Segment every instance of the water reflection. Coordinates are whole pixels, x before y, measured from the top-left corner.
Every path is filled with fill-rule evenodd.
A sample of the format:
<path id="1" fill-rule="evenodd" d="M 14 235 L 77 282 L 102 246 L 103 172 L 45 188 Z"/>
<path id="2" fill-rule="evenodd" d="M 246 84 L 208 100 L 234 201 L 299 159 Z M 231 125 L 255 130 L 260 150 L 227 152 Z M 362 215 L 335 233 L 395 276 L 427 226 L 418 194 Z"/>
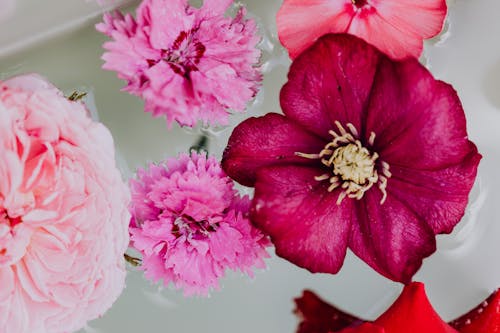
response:
<path id="1" fill-rule="evenodd" d="M 488 101 L 500 112 L 500 58 L 498 60 L 490 69 L 486 71 L 486 74 L 482 83 L 482 88 L 485 95 Z"/>

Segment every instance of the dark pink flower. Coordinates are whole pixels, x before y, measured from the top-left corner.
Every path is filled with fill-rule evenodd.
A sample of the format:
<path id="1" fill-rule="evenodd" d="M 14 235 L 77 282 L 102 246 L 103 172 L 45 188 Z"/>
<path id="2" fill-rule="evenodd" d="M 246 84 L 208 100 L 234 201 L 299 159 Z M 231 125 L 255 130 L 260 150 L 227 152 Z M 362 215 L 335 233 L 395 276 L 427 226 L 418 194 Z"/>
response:
<path id="1" fill-rule="evenodd" d="M 435 234 L 450 233 L 463 216 L 480 158 L 475 145 L 467 139 L 465 115 L 456 93 L 450 85 L 436 79 L 416 60 L 394 61 L 357 37 L 346 35 L 326 35 L 295 60 L 288 75 L 289 82 L 281 90 L 281 105 L 285 116 L 273 113 L 244 121 L 232 133 L 223 158 L 223 168 L 229 176 L 244 185 L 255 187 L 251 218 L 254 224 L 270 235 L 276 247 L 277 254 L 313 272 L 337 273 L 341 267 L 348 247 L 359 257 L 381 274 L 393 280 L 408 283 L 425 258 L 436 250 Z"/>
<path id="2" fill-rule="evenodd" d="M 233 2 L 232 0 L 204 0 L 202 8 L 191 7 L 187 0 L 144 0 L 137 10 L 136 20 L 131 14 L 124 15 L 118 12 L 113 15 L 105 14 L 103 23 L 97 25 L 97 29 L 114 40 L 103 44 L 107 52 L 102 56 L 105 61 L 104 69 L 116 71 L 119 77 L 129 82 L 125 90 L 144 99 L 146 111 L 150 112 L 155 116 L 166 116 L 169 123 L 176 121 L 181 125 L 194 126 L 198 121 L 213 125 L 226 125 L 228 121 L 229 111 L 243 112 L 249 100 L 255 96 L 260 84 L 261 76 L 258 64 L 261 53 L 256 47 L 260 40 L 255 21 L 245 18 L 246 12 L 245 8 L 240 8 L 234 17 L 225 16 L 226 12 Z"/>
<path id="3" fill-rule="evenodd" d="M 393 58 L 400 59 L 410 56 L 417 57 L 421 54 L 424 39 L 433 37 L 441 31 L 447 11 L 446 0 L 440 0 L 328 0 L 285 0 L 277 15 L 277 26 L 280 40 L 289 51 L 291 57 L 295 58 L 321 36 L 328 33 L 348 33 L 359 37 L 375 46 Z"/>
<path id="4" fill-rule="evenodd" d="M 156 281 L 162 279 L 165 285 L 173 284 L 187 295 L 197 294 L 206 295 L 213 288 L 218 288 L 218 280 L 225 274 L 226 268 L 252 275 L 252 269 L 266 267 L 262 258 L 269 257 L 265 249 L 269 244 L 269 240 L 257 229 L 250 224 L 248 217 L 250 202 L 247 196 L 241 198 L 234 188 L 233 181 L 225 175 L 215 158 L 193 152 L 190 156 L 182 153 L 178 159 L 172 158 L 159 165 L 152 165 L 146 170 L 138 170 L 138 179 L 131 181 L 132 202 L 131 211 L 133 219 L 130 229 L 132 246 L 143 254 L 142 267 L 147 278 Z"/>

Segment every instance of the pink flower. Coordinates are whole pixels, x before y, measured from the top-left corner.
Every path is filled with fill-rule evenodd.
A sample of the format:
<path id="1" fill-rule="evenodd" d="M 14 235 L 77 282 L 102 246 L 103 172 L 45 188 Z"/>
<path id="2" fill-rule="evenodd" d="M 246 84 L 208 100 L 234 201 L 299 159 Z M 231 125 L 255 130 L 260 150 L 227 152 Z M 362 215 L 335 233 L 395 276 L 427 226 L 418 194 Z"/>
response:
<path id="1" fill-rule="evenodd" d="M 252 276 L 252 267 L 261 268 L 265 266 L 262 258 L 268 257 L 265 247 L 269 245 L 269 241 L 248 221 L 248 211 L 250 204 L 248 197 L 240 197 L 234 188 L 232 180 L 225 175 L 215 158 L 192 152 L 191 156 L 182 153 L 178 159 L 172 158 L 160 165 L 150 165 L 149 170 L 138 170 L 138 180 L 131 180 L 132 198 L 131 210 L 133 218 L 130 229 L 132 245 L 143 254 L 143 267 L 147 278 L 156 281 L 162 279 L 165 285 L 172 283 L 187 295 L 197 294 L 206 295 L 211 288 L 218 288 L 218 279 L 222 277 L 227 268 L 241 271 Z"/>
<path id="2" fill-rule="evenodd" d="M 37 75 L 24 75 L 0 83 L 0 325 L 2 332 L 30 333 L 67 332 L 79 330 L 89 320 L 101 316 L 112 304 L 123 290 L 125 274 L 123 254 L 128 244 L 127 224 L 129 216 L 126 209 L 129 193 L 115 166 L 113 140 L 108 130 L 102 124 L 91 121 L 82 103 L 69 101 L 52 85 Z"/>
<path id="3" fill-rule="evenodd" d="M 260 40 L 255 22 L 244 18 L 246 11 L 241 7 L 234 18 L 223 16 L 233 0 L 205 0 L 203 6 L 199 9 L 189 5 L 187 0 L 144 0 L 137 11 L 137 21 L 130 15 L 124 16 L 119 12 L 114 15 L 105 14 L 103 23 L 97 25 L 97 29 L 111 37 L 113 41 L 105 43 L 104 47 L 108 50 L 103 57 L 105 61 L 103 68 L 116 71 L 121 79 L 127 80 L 128 84 L 125 90 L 144 99 L 146 110 L 157 116 L 165 115 L 169 123 L 176 121 L 182 125 L 193 126 L 200 120 L 205 124 L 224 125 L 228 124 L 228 110 L 242 112 L 250 99 L 254 97 L 259 87 L 261 75 L 257 66 L 261 52 L 255 47 Z"/>
<path id="4" fill-rule="evenodd" d="M 244 185 L 255 187 L 251 216 L 252 222 L 272 238 L 278 255 L 313 272 L 337 273 L 341 267 L 348 247 L 359 257 L 381 274 L 393 280 L 408 283 L 425 258 L 436 250 L 435 234 L 450 233 L 463 216 L 480 158 L 475 145 L 467 139 L 465 115 L 456 93 L 450 85 L 436 79 L 415 59 L 393 61 L 370 45 L 356 37 L 348 35 L 325 35 L 293 62 L 288 77 L 289 81 L 281 90 L 281 105 L 285 115 L 270 113 L 262 117 L 248 119 L 236 127 L 229 140 L 222 162 L 223 168 L 229 176 Z"/>
<path id="5" fill-rule="evenodd" d="M 423 40 L 437 35 L 442 29 L 447 11 L 446 0 L 334 0 L 285 0 L 277 15 L 278 32 L 280 40 L 290 53 L 291 58 L 295 58 L 303 51 L 314 43 L 321 36 L 328 33 L 348 33 L 360 37 L 391 57 L 401 59 L 409 56 L 419 57 L 423 47 Z"/>

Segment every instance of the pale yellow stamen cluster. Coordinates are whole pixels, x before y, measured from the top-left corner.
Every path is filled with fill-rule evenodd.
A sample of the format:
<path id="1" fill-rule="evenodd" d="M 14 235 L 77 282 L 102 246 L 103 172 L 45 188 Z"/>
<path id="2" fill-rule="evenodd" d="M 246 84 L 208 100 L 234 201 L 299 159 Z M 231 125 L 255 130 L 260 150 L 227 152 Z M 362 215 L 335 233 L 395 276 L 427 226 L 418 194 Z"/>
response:
<path id="1" fill-rule="evenodd" d="M 338 133 L 332 130 L 328 132 L 333 136 L 333 140 L 325 146 L 323 150 L 318 154 L 312 154 L 296 153 L 296 155 L 306 158 L 313 159 L 320 159 L 323 164 L 331 169 L 332 172 L 315 177 L 315 180 L 320 181 L 329 180 L 330 184 L 328 191 L 330 192 L 339 187 L 343 189 L 337 200 L 337 204 L 340 204 L 345 197 L 357 199 L 361 199 L 366 191 L 368 191 L 374 184 L 378 184 L 378 186 L 383 195 L 381 200 L 381 204 L 385 202 L 387 195 L 386 189 L 388 180 L 391 176 L 389 169 L 389 165 L 385 162 L 379 161 L 380 168 L 377 168 L 376 163 L 379 156 L 376 152 L 372 153 L 356 138 L 360 136 L 355 128 L 351 123 L 346 124 L 347 130 L 337 121 L 335 123 L 338 128 Z M 373 147 L 375 139 L 375 133 L 372 132 L 368 140 L 368 145 Z"/>

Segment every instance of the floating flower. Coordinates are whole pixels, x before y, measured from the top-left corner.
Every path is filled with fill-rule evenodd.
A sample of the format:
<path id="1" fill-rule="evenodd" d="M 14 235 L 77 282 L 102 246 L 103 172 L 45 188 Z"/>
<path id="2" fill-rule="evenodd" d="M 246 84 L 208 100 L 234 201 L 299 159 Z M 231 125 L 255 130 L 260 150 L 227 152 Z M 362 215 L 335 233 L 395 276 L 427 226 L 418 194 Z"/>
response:
<path id="1" fill-rule="evenodd" d="M 295 299 L 296 308 L 295 308 L 294 313 L 299 317 L 301 321 L 297 330 L 297 333 L 323 333 L 334 332 L 342 329 L 362 322 L 362 320 L 344 312 L 337 308 L 327 303 L 321 299 L 311 291 L 305 290 L 300 298 Z"/>
<path id="2" fill-rule="evenodd" d="M 288 83 L 281 90 L 281 105 L 285 115 L 270 113 L 262 117 L 248 119 L 236 127 L 229 140 L 222 163 L 227 175 L 244 185 L 256 187 L 251 212 L 252 222 L 272 238 L 278 255 L 313 272 L 337 273 L 342 266 L 347 247 L 378 272 L 393 280 L 408 283 L 425 258 L 436 250 L 435 234 L 450 233 L 463 216 L 480 158 L 475 145 L 467 139 L 465 114 L 454 89 L 444 82 L 435 80 L 427 70 L 414 59 L 399 62 L 393 61 L 373 47 L 360 39 L 350 35 L 326 35 L 291 64 Z"/>
<path id="3" fill-rule="evenodd" d="M 422 0 L 418 1 L 404 0 L 303 0 L 285 0 L 277 15 L 277 23 L 279 39 L 288 50 L 292 58 L 296 57 L 324 34 L 333 33 L 347 33 L 360 37 L 391 57 L 398 59 L 410 56 L 419 57 L 423 47 L 423 40 L 437 35 L 442 29 L 447 11 L 446 0 Z"/>
<path id="4" fill-rule="evenodd" d="M 256 47 L 260 40 L 254 20 L 245 19 L 246 10 L 241 7 L 234 18 L 224 16 L 233 0 L 205 0 L 203 6 L 199 9 L 189 5 L 187 0 L 144 0 L 137 11 L 137 21 L 130 15 L 124 16 L 118 12 L 114 15 L 105 14 L 104 23 L 98 24 L 97 29 L 111 37 L 113 41 L 105 43 L 104 47 L 108 50 L 103 57 L 105 61 L 103 68 L 119 72 L 118 76 L 128 82 L 125 90 L 144 99 L 146 110 L 157 116 L 165 115 L 169 123 L 176 121 L 182 125 L 193 126 L 200 120 L 205 124 L 224 125 L 228 124 L 228 110 L 243 112 L 247 102 L 255 96 L 261 81 L 261 75 L 257 66 L 261 53 Z"/>
<path id="5" fill-rule="evenodd" d="M 0 82 L 0 326 L 2 332 L 31 333 L 63 332 L 78 331 L 89 320 L 102 315 L 114 302 L 124 288 L 125 272 L 123 254 L 128 245 L 128 190 L 115 166 L 113 141 L 108 129 L 90 119 L 83 104 L 66 99 L 61 92 L 39 76 L 27 75 Z"/>
<path id="6" fill-rule="evenodd" d="M 252 268 L 263 268 L 265 265 L 262 259 L 269 256 L 264 248 L 269 245 L 268 239 L 257 229 L 250 224 L 248 217 L 250 201 L 247 197 L 240 197 L 234 187 L 232 180 L 225 175 L 216 159 L 193 151 L 191 156 L 182 153 L 178 159 L 173 158 L 160 165 L 150 165 L 148 170 L 138 170 L 138 180 L 131 180 L 132 196 L 131 210 L 133 218 L 130 229 L 132 245 L 143 254 L 142 267 L 147 278 L 156 281 L 162 279 L 165 285 L 173 284 L 187 295 L 197 294 L 206 295 L 212 287 L 218 289 L 218 281 L 224 274 L 226 269 L 239 270 L 252 276 Z"/>
<path id="7" fill-rule="evenodd" d="M 328 333 L 332 332 L 353 333 L 377 332 L 384 333 L 416 332 L 437 333 L 451 333 L 455 332 L 466 333 L 497 333 L 500 329 L 500 295 L 497 291 L 473 310 L 448 324 L 445 323 L 433 309 L 429 302 L 425 293 L 424 285 L 420 283 L 412 283 L 404 288 L 400 296 L 389 309 L 373 322 L 368 322 L 346 313 L 323 301 L 311 291 L 305 291 L 301 297 L 295 300 L 296 306 L 296 312 L 301 320 L 297 333 Z"/>

